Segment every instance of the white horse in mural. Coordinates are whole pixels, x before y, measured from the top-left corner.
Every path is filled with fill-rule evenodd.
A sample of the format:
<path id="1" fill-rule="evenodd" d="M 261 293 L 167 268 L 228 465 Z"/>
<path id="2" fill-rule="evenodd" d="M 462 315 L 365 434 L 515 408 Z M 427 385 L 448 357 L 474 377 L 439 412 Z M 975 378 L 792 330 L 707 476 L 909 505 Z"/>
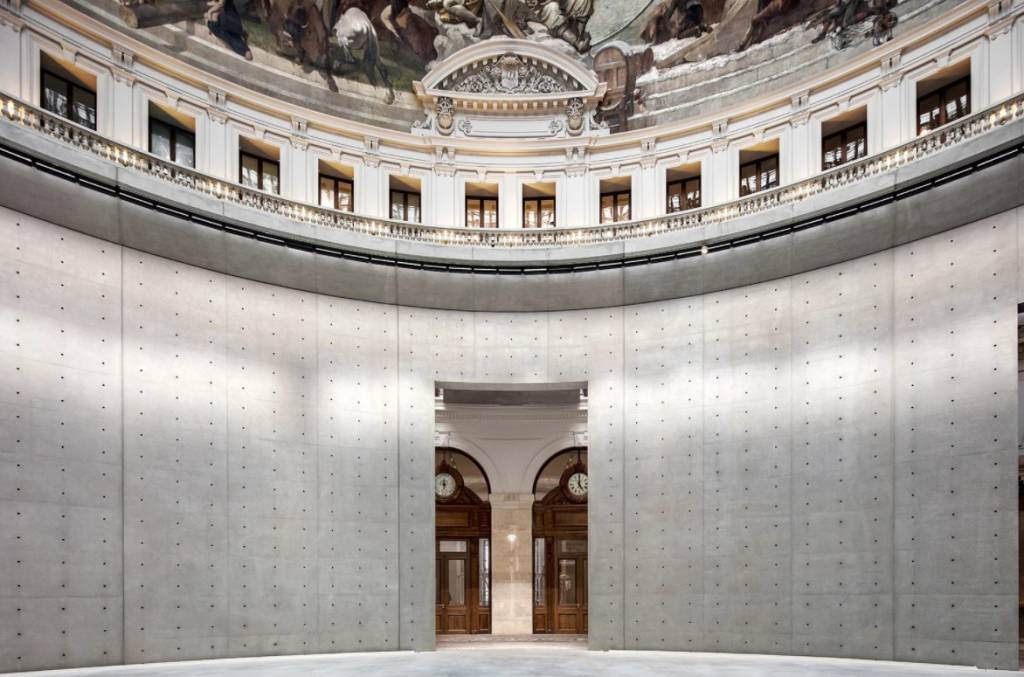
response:
<path id="1" fill-rule="evenodd" d="M 332 29 L 346 62 L 350 64 L 360 63 L 369 83 L 377 86 L 379 78 L 387 89 L 385 101 L 388 105 L 395 101 L 394 91 L 388 72 L 381 59 L 379 41 L 371 20 L 363 10 L 353 6 L 343 13 Z M 355 53 L 361 54 L 357 60 Z"/>

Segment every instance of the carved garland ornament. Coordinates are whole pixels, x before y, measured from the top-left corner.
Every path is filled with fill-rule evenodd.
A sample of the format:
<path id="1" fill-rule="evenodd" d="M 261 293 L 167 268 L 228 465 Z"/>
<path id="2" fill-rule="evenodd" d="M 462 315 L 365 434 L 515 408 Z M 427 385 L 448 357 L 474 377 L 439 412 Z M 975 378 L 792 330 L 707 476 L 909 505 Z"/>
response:
<path id="1" fill-rule="evenodd" d="M 579 90 L 581 85 L 560 71 L 552 74 L 544 73 L 536 64 L 530 63 L 513 54 L 507 54 L 494 61 L 477 63 L 460 79 L 451 84 L 449 89 L 456 92 L 476 94 L 508 94 L 520 95 L 560 93 Z"/>

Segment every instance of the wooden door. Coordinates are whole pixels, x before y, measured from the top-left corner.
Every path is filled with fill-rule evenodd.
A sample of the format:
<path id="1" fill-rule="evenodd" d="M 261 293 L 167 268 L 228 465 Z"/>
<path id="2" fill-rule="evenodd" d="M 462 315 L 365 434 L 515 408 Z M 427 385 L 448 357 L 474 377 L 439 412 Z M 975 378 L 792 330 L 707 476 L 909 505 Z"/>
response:
<path id="1" fill-rule="evenodd" d="M 549 490 L 541 501 L 535 502 L 533 509 L 534 552 L 533 611 L 533 630 L 537 633 L 588 634 L 588 572 L 587 535 L 588 513 L 586 483 L 582 483 L 583 493 L 577 491 L 581 486 L 577 475 L 586 473 L 586 466 L 577 453 L 583 448 L 570 450 L 578 458 L 566 466 L 556 487 Z"/>
<path id="2" fill-rule="evenodd" d="M 554 611 L 554 633 L 571 634 L 587 634 L 588 601 L 587 578 L 587 542 L 585 538 L 555 539 L 553 557 L 553 575 L 550 583 L 554 588 L 552 599 Z"/>
<path id="3" fill-rule="evenodd" d="M 466 540 L 438 540 L 437 564 L 437 595 L 436 622 L 437 632 L 441 634 L 467 634 L 469 630 L 469 596 L 470 560 Z"/>

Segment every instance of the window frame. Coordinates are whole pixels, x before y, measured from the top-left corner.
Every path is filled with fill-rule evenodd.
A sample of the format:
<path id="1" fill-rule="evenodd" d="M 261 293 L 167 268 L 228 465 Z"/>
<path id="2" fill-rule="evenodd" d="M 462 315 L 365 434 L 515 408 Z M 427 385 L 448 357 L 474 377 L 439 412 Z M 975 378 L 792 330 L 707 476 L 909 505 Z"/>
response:
<path id="1" fill-rule="evenodd" d="M 248 151 L 239 150 L 239 159 L 238 180 L 239 184 L 245 186 L 243 179 L 243 158 L 247 156 L 258 161 L 257 167 L 258 185 L 255 189 L 265 192 L 269 192 L 263 187 L 264 183 L 264 164 L 272 164 L 276 166 L 277 170 L 277 179 L 278 191 L 270 194 L 280 194 L 281 179 L 280 166 L 280 162 Z"/>
<path id="2" fill-rule="evenodd" d="M 396 203 L 394 199 L 396 193 L 402 196 L 402 200 L 401 204 L 403 213 L 403 217 L 400 221 L 419 223 L 422 221 L 422 193 L 420 192 L 394 188 L 389 188 L 389 218 L 395 218 L 391 215 Z M 416 221 L 412 221 L 408 218 L 409 200 L 409 196 L 416 196 L 420 202 L 417 211 L 418 217 Z"/>
<path id="3" fill-rule="evenodd" d="M 479 203 L 480 215 L 480 225 L 475 227 L 482 229 L 497 229 L 501 227 L 500 210 L 499 198 L 495 196 L 477 196 L 465 195 L 464 212 L 465 224 L 467 228 L 474 227 L 469 225 L 470 202 L 475 201 Z M 484 205 L 487 202 L 494 202 L 495 223 L 493 227 L 485 225 L 485 220 L 484 216 L 485 212 Z"/>
<path id="4" fill-rule="evenodd" d="M 693 209 L 700 209 L 702 204 L 701 177 L 699 173 L 698 175 L 670 181 L 666 182 L 666 213 L 669 214 L 679 213 Z M 679 186 L 683 204 L 679 209 L 672 209 L 671 200 L 672 187 Z M 696 191 L 697 197 L 696 204 L 691 206 L 686 196 L 688 195 L 686 185 L 695 182 L 696 184 Z"/>
<path id="5" fill-rule="evenodd" d="M 96 92 L 48 69 L 44 66 L 40 66 L 40 107 L 49 112 L 93 131 L 97 131 L 98 121 L 98 97 Z M 61 82 L 64 86 L 64 93 L 67 103 L 67 116 L 46 107 L 46 80 L 47 76 Z M 92 125 L 81 122 L 75 119 L 74 114 L 76 98 L 75 93 L 76 89 L 90 94 L 93 99 L 92 113 L 93 121 Z"/>
<path id="6" fill-rule="evenodd" d="M 822 171 L 827 171 L 848 163 L 862 158 L 868 155 L 867 147 L 868 139 L 867 120 L 854 123 L 840 130 L 826 136 L 822 136 L 821 145 L 821 163 Z M 864 153 L 852 158 L 848 157 L 848 136 L 850 132 L 863 128 Z M 841 161 L 828 165 L 826 161 L 826 142 L 831 139 L 834 139 L 839 136 L 841 154 L 843 159 Z"/>
<path id="7" fill-rule="evenodd" d="M 535 197 L 522 197 L 522 224 L 523 228 L 534 228 L 557 227 L 557 205 L 556 196 L 539 196 Z M 542 212 L 541 204 L 546 201 L 551 201 L 552 222 L 548 225 L 540 223 L 540 215 Z M 538 217 L 538 226 L 528 226 L 526 217 L 527 211 L 527 206 L 532 203 L 535 204 Z"/>
<path id="8" fill-rule="evenodd" d="M 780 155 L 778 151 L 757 159 L 739 164 L 739 194 L 741 198 L 778 187 L 780 184 Z M 745 184 L 743 180 L 743 169 L 751 166 L 755 166 L 755 176 L 758 177 L 758 188 L 752 191 L 744 192 Z M 764 185 L 760 185 L 760 178 L 763 173 L 761 169 L 761 165 L 771 160 L 775 160 L 775 182 Z"/>
<path id="9" fill-rule="evenodd" d="M 195 154 L 196 150 L 195 139 L 195 133 L 193 132 L 150 115 L 148 122 L 149 127 L 148 140 L 148 152 L 153 155 L 153 137 L 154 123 L 167 127 L 170 131 L 169 141 L 170 145 L 170 156 L 169 161 L 190 168 L 195 168 Z M 191 139 L 192 157 L 192 165 L 186 165 L 179 162 L 177 158 L 177 142 L 179 133 Z"/>
<path id="10" fill-rule="evenodd" d="M 971 76 L 967 74 L 927 94 L 917 96 L 915 109 L 916 113 L 917 132 L 919 136 L 944 126 L 949 123 L 970 115 L 972 107 L 971 90 Z M 948 97 L 949 92 L 960 85 L 964 85 L 966 102 L 963 112 L 950 119 L 947 114 L 947 107 L 950 101 Z M 927 128 L 922 124 L 921 117 L 922 102 L 933 97 L 938 97 L 939 119 L 938 123 L 933 124 L 934 120 L 929 121 Z M 920 88 L 920 80 L 916 85 Z"/>
<path id="11" fill-rule="evenodd" d="M 599 223 L 603 225 L 609 223 L 624 223 L 632 220 L 632 188 L 622 190 L 600 192 L 599 199 Z M 624 195 L 628 197 L 627 215 L 625 219 L 621 219 L 615 218 L 611 221 L 605 221 L 604 214 L 603 203 L 605 197 L 613 197 L 613 211 L 617 216 L 620 206 L 620 198 Z"/>
<path id="12" fill-rule="evenodd" d="M 320 172 L 318 173 L 317 184 L 318 206 L 325 207 L 347 213 L 355 213 L 355 201 L 354 180 Z M 322 198 L 322 192 L 321 183 L 326 179 L 333 182 L 333 205 L 325 205 L 320 201 Z M 339 188 L 339 184 L 347 184 L 349 189 L 350 199 L 349 210 L 344 210 L 338 206 Z"/>

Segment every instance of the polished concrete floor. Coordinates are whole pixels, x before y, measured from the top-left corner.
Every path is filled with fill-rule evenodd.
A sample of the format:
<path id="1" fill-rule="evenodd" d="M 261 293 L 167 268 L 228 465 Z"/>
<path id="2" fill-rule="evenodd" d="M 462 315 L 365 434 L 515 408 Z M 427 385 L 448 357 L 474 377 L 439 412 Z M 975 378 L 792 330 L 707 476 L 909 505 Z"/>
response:
<path id="1" fill-rule="evenodd" d="M 988 671 L 965 667 L 836 659 L 697 653 L 643 652 L 587 652 L 577 638 L 554 641 L 453 640 L 441 642 L 437 652 L 423 653 L 396 652 L 217 660 L 25 673 L 16 673 L 42 677 L 225 677 L 328 677 L 352 675 L 362 677 L 637 677 L 643 676 L 728 677 L 941 677 L 1007 675 L 1005 671 Z"/>

